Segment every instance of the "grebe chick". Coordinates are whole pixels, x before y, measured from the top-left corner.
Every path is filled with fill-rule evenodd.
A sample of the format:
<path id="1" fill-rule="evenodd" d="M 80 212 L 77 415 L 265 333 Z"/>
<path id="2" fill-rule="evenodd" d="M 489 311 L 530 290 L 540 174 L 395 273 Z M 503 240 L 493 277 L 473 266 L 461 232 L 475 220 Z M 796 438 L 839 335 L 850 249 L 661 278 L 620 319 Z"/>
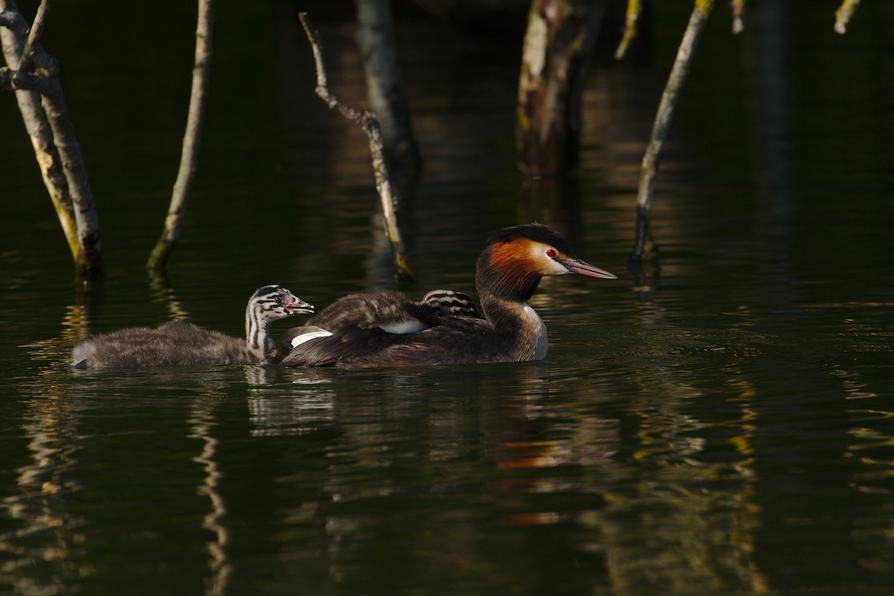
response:
<path id="1" fill-rule="evenodd" d="M 268 323 L 294 315 L 313 313 L 313 307 L 279 285 L 267 285 L 256 290 L 247 303 L 245 314 L 246 339 L 238 339 L 219 332 L 205 329 L 184 321 L 173 321 L 154 328 L 140 327 L 123 329 L 89 338 L 77 344 L 72 351 L 72 366 L 90 369 L 176 367 L 266 362 L 275 347 L 275 342 L 267 333 Z"/>
<path id="2" fill-rule="evenodd" d="M 491 237 L 477 262 L 476 284 L 484 316 L 480 316 L 469 298 L 462 293 L 439 290 L 431 292 L 420 302 L 412 302 L 395 293 L 352 294 L 338 300 L 310 319 L 306 325 L 289 333 L 277 359 L 283 366 L 314 366 L 367 367 L 434 364 L 506 362 L 544 359 L 548 350 L 547 331 L 544 323 L 528 303 L 543 276 L 573 273 L 593 278 L 616 279 L 614 275 L 578 259 L 566 241 L 541 224 L 528 224 L 503 229 Z"/>

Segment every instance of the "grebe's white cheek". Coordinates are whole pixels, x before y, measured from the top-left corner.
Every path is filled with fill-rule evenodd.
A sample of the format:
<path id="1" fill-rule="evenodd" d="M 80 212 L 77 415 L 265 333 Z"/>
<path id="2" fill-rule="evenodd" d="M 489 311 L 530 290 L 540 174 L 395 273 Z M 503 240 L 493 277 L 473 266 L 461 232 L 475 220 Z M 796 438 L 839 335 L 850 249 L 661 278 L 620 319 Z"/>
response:
<path id="1" fill-rule="evenodd" d="M 540 272 L 544 275 L 562 275 L 570 273 L 570 271 L 547 254 L 548 250 L 557 250 L 548 245 L 540 243 L 532 242 L 529 257 L 536 263 L 540 264 Z"/>
<path id="2" fill-rule="evenodd" d="M 544 259 L 547 261 L 545 274 L 550 275 L 563 275 L 571 273 L 565 266 L 560 263 L 549 257 L 544 256 Z"/>

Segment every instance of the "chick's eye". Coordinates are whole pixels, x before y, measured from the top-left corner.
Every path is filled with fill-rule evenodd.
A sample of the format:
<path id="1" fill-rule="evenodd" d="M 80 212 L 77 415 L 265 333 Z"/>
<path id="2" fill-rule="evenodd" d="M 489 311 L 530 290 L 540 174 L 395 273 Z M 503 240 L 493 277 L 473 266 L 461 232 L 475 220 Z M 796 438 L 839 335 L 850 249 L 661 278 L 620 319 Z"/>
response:
<path id="1" fill-rule="evenodd" d="M 556 250 L 552 248 L 548 248 L 546 252 L 546 256 L 550 258 L 555 258 L 558 254 Z"/>

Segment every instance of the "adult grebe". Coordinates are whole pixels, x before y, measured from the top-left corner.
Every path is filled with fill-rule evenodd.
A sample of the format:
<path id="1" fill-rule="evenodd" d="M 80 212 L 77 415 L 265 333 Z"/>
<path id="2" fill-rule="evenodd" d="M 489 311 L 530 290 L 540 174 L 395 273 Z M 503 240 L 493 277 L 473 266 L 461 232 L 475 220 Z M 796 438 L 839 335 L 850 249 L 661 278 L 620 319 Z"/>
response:
<path id="1" fill-rule="evenodd" d="M 578 259 L 569 244 L 542 224 L 529 224 L 503 229 L 492 236 L 477 261 L 476 284 L 484 317 L 479 316 L 465 294 L 441 290 L 430 292 L 421 302 L 411 302 L 395 293 L 352 294 L 338 300 L 310 319 L 306 325 L 288 334 L 277 358 L 283 366 L 314 366 L 367 367 L 432 364 L 506 362 L 544 359 L 547 352 L 547 331 L 544 323 L 528 303 L 543 276 L 573 273 L 594 278 L 617 279 L 614 275 Z"/>
<path id="2" fill-rule="evenodd" d="M 313 313 L 313 307 L 295 296 L 288 290 L 277 285 L 260 287 L 249 299 L 245 313 L 246 339 L 238 339 L 182 321 L 170 322 L 153 329 L 144 327 L 128 328 L 86 339 L 75 346 L 72 353 L 72 366 L 89 369 L 173 367 L 266 362 L 276 344 L 267 333 L 267 327 L 270 322 L 298 314 Z"/>

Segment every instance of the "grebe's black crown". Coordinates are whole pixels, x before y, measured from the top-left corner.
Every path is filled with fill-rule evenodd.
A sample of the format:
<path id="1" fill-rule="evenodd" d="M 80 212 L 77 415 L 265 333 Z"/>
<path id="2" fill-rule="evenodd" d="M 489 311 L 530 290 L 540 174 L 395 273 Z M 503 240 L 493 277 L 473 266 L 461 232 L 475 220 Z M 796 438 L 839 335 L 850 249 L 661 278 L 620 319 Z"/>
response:
<path id="1" fill-rule="evenodd" d="M 574 257 L 575 253 L 568 242 L 540 223 L 531 223 L 527 224 L 504 228 L 494 233 L 488 238 L 487 245 L 510 242 L 519 238 L 526 238 L 533 241 L 545 244 L 550 245 L 569 256 Z"/>
<path id="2" fill-rule="evenodd" d="M 283 288 L 278 285 L 268 285 L 257 289 L 253 296 L 258 298 L 277 294 L 282 292 Z"/>

